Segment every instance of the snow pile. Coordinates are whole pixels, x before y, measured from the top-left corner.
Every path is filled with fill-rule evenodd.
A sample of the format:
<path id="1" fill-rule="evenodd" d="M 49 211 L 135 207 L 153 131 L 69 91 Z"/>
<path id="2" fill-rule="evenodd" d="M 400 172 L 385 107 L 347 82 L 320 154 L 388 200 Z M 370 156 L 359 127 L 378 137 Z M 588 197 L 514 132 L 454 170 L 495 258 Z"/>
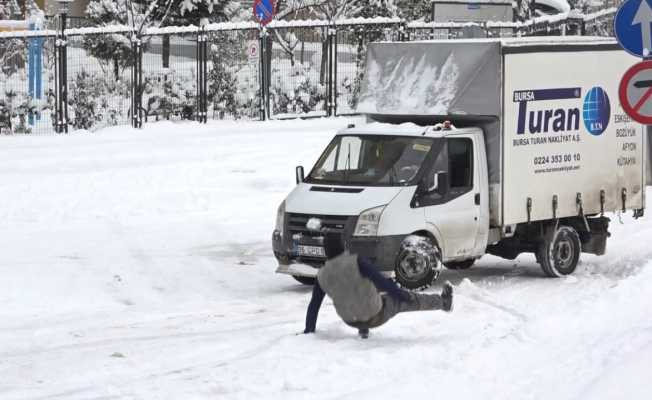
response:
<path id="1" fill-rule="evenodd" d="M 427 115 L 441 115 L 448 114 L 449 107 L 457 92 L 457 83 L 459 75 L 459 69 L 455 62 L 452 52 L 440 67 L 429 63 L 428 56 L 424 54 L 419 60 L 408 56 L 399 60 L 389 72 L 383 68 L 372 58 L 369 63 L 365 80 L 368 84 L 367 89 L 361 97 L 358 106 L 358 111 L 362 113 L 387 113 Z"/>

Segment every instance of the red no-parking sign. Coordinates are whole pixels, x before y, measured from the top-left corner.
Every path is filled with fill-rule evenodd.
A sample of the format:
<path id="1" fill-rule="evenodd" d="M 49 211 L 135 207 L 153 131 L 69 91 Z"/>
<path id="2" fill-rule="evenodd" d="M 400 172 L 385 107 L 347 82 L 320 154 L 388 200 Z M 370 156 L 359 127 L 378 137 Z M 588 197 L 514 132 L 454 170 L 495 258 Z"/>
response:
<path id="1" fill-rule="evenodd" d="M 643 124 L 652 125 L 652 61 L 643 61 L 630 68 L 624 75 L 621 81 L 619 89 L 619 96 L 621 105 L 626 113 L 633 119 L 638 122 Z"/>

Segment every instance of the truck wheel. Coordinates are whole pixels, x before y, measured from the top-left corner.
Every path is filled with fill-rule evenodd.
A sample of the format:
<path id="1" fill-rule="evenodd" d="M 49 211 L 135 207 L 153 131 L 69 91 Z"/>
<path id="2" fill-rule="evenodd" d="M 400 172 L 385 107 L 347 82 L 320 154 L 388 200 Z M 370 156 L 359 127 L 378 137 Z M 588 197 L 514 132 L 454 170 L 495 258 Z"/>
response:
<path id="1" fill-rule="evenodd" d="M 474 265 L 475 261 L 475 259 L 469 259 L 467 260 L 455 262 L 451 262 L 444 264 L 447 269 L 454 270 L 465 270 L 470 268 Z"/>
<path id="2" fill-rule="evenodd" d="M 396 260 L 395 271 L 396 281 L 403 287 L 409 289 L 418 289 L 427 287 L 435 281 L 441 270 L 441 254 L 438 248 L 430 238 L 412 235 L 409 235 L 403 242 Z"/>
<path id="3" fill-rule="evenodd" d="M 545 236 L 538 250 L 536 257 L 546 275 L 550 277 L 559 277 L 572 274 L 575 270 L 578 264 L 581 251 L 581 245 L 578 233 L 575 229 L 569 226 L 561 226 L 555 231 L 551 229 Z"/>
<path id="4" fill-rule="evenodd" d="M 297 281 L 304 285 L 314 285 L 315 283 L 315 278 L 313 277 L 297 276 L 293 275 L 292 277 Z"/>

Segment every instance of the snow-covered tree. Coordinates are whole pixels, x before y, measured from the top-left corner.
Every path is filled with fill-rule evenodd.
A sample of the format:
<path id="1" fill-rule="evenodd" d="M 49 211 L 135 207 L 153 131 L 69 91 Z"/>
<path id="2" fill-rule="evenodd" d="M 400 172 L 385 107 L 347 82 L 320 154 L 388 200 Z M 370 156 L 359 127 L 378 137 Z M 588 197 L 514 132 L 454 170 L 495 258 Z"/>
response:
<path id="1" fill-rule="evenodd" d="M 151 0 L 131 0 L 132 3 L 136 4 L 142 8 L 151 7 L 151 19 L 163 25 L 199 25 L 203 20 L 206 22 L 222 22 L 228 20 L 231 15 L 235 13 L 240 6 L 240 4 L 231 0 L 159 0 L 158 2 Z"/>
<path id="2" fill-rule="evenodd" d="M 514 0 L 512 4 L 513 8 L 514 20 L 517 21 L 525 21 L 532 18 L 532 11 L 531 6 L 532 0 Z"/>
<path id="3" fill-rule="evenodd" d="M 16 0 L 4 0 L 0 5 L 0 20 L 4 20 L 11 19 L 19 17 L 22 13 L 20 8 Z"/>
<path id="4" fill-rule="evenodd" d="M 322 20 L 334 21 L 346 18 L 381 16 L 396 16 L 396 10 L 395 0 L 278 0 L 276 19 L 312 18 Z M 294 54 L 299 42 L 293 32 L 273 30 L 274 39 L 289 57 L 294 66 Z M 320 68 L 320 85 L 325 83 L 328 64 L 328 29 L 322 28 L 320 34 L 322 45 Z"/>
<path id="5" fill-rule="evenodd" d="M 240 35 L 227 32 L 217 32 L 211 35 L 211 47 L 210 54 L 212 67 L 208 74 L 208 96 L 209 102 L 222 119 L 226 114 L 238 119 L 240 106 L 237 101 L 236 97 L 237 93 L 237 80 L 234 65 L 243 65 L 245 61 L 244 53 L 241 48 L 241 44 L 246 40 Z"/>
<path id="6" fill-rule="evenodd" d="M 115 34 L 90 35 L 84 36 L 84 47 L 91 56 L 96 58 L 106 67 L 112 65 L 115 78 L 119 79 L 123 69 L 132 65 L 134 61 L 132 53 L 131 34 Z M 136 23 L 143 24 L 143 7 L 133 4 L 128 0 L 92 0 L 87 7 L 87 16 L 93 26 L 101 27 L 111 25 L 122 25 L 126 27 L 133 27 Z"/>
<path id="7" fill-rule="evenodd" d="M 432 21 L 432 0 L 397 0 L 396 6 L 397 12 L 397 16 L 408 21 Z"/>
<path id="8" fill-rule="evenodd" d="M 207 23 L 228 21 L 240 8 L 240 3 L 229 0 L 161 0 L 157 2 L 150 0 L 132 0 L 132 2 L 142 7 L 149 7 L 151 20 L 159 26 L 174 26 L 199 25 L 203 22 Z M 164 68 L 169 67 L 170 44 L 170 36 L 165 34 L 162 38 L 162 63 Z"/>
<path id="9" fill-rule="evenodd" d="M 13 74 L 19 69 L 23 68 L 25 64 L 26 41 L 21 39 L 6 39 L 4 40 L 0 40 L 0 72 L 4 72 L 6 74 Z M 7 20 L 20 18 L 21 14 L 21 11 L 17 3 L 13 0 L 9 1 L 3 1 L 0 5 L 0 20 Z"/>

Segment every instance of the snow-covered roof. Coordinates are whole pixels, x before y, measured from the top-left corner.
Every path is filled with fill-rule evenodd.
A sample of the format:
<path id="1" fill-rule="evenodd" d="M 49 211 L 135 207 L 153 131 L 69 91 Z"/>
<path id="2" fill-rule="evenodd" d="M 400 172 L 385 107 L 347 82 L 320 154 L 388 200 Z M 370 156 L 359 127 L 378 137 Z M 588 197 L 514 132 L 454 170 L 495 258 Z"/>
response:
<path id="1" fill-rule="evenodd" d="M 339 134 L 366 135 L 389 135 L 412 136 L 422 136 L 426 130 L 426 128 L 412 123 L 395 124 L 381 123 L 371 123 L 359 127 L 349 128 L 340 131 Z"/>
<path id="2" fill-rule="evenodd" d="M 605 44 L 617 44 L 616 40 L 608 37 L 588 36 L 534 36 L 530 37 L 500 38 L 464 39 L 441 39 L 404 42 L 407 45 L 429 43 L 456 43 L 460 44 L 467 43 L 499 43 L 504 47 L 512 47 L 538 45 L 551 45 L 594 44 L 598 45 Z"/>
<path id="3" fill-rule="evenodd" d="M 504 5 L 509 5 L 511 8 L 512 0 L 432 0 L 431 3 L 440 4 L 448 4 L 453 3 L 458 4 L 483 4 Z"/>
<path id="4" fill-rule="evenodd" d="M 468 132 L 470 128 L 462 128 L 458 129 L 453 126 L 449 129 L 443 130 L 441 123 L 434 126 L 420 126 L 413 123 L 405 123 L 397 124 L 376 122 L 372 122 L 362 126 L 358 127 L 344 129 L 338 132 L 338 134 L 353 135 L 367 135 L 390 136 L 403 136 L 426 137 L 441 137 L 452 134 L 458 134 Z"/>
<path id="5" fill-rule="evenodd" d="M 573 10 L 552 15 L 545 15 L 522 22 L 489 21 L 485 22 L 438 22 L 434 21 L 430 22 L 418 21 L 410 22 L 406 25 L 411 29 L 440 29 L 461 28 L 474 26 L 492 28 L 523 28 L 538 24 L 542 24 L 546 23 L 553 24 L 568 20 L 569 18 L 580 19 L 586 21 L 592 21 L 605 16 L 615 14 L 618 8 L 609 8 L 590 14 L 583 14 L 577 10 Z"/>

